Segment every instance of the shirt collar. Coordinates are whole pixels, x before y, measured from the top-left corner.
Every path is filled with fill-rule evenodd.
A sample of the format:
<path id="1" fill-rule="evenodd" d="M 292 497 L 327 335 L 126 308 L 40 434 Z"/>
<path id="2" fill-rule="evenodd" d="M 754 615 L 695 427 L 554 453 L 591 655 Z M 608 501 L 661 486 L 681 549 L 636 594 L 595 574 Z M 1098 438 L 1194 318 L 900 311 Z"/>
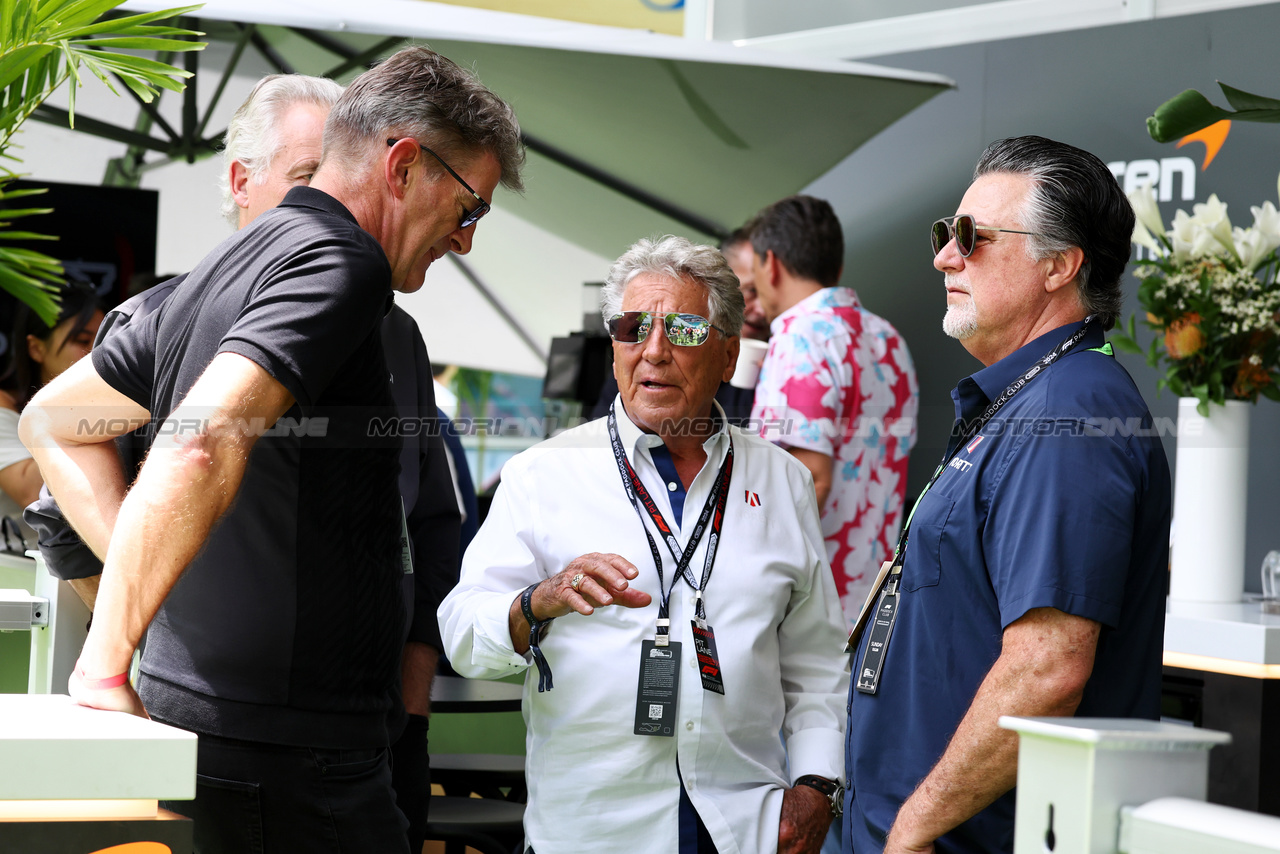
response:
<path id="1" fill-rule="evenodd" d="M 803 299 L 776 317 L 770 325 L 771 334 L 779 334 L 785 331 L 786 324 L 793 318 L 811 313 L 823 309 L 831 309 L 843 307 L 861 307 L 854 289 L 836 285 L 824 287 Z"/>
<path id="2" fill-rule="evenodd" d="M 358 226 L 358 221 L 345 205 L 329 194 L 309 186 L 298 186 L 289 190 L 285 197 L 280 203 L 279 207 L 304 207 L 318 210 L 339 216 Z"/>
<path id="3" fill-rule="evenodd" d="M 340 217 L 359 227 L 359 223 L 347 207 L 331 195 L 309 186 L 297 186 L 290 189 L 278 207 L 294 207 L 314 209 Z M 389 289 L 383 308 L 383 317 L 389 314 L 395 306 L 394 291 Z"/>
<path id="4" fill-rule="evenodd" d="M 645 432 L 632 421 L 623 404 L 620 394 L 615 397 L 614 410 L 617 414 L 617 425 L 620 439 L 629 456 L 633 460 L 640 456 L 641 451 L 663 444 L 661 439 L 657 434 Z M 717 468 L 727 450 L 729 439 L 728 423 L 720 402 L 713 399 L 713 409 L 719 428 L 705 440 L 702 447 L 707 454 L 709 463 L 714 462 Z"/>
<path id="5" fill-rule="evenodd" d="M 1084 321 L 1077 321 L 1056 328 L 1043 334 L 999 361 L 971 375 L 968 379 L 975 383 L 989 400 L 993 400 L 1037 361 L 1084 326 Z M 1105 335 L 1101 324 L 1095 322 L 1074 351 L 1102 346 L 1105 340 Z"/>

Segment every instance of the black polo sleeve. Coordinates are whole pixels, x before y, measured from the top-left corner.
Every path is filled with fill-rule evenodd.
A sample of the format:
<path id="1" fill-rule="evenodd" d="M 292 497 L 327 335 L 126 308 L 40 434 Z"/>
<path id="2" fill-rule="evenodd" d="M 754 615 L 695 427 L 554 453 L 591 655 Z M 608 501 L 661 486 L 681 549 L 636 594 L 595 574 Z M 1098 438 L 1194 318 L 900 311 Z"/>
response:
<path id="1" fill-rule="evenodd" d="M 384 254 L 370 236 L 354 227 L 347 233 L 328 236 L 302 247 L 277 269 L 264 276 L 219 345 L 219 352 L 235 352 L 257 363 L 289 390 L 305 412 L 312 408 L 339 369 L 375 328 L 386 312 L 390 295 L 390 270 Z"/>
<path id="2" fill-rule="evenodd" d="M 92 349 L 90 356 L 95 370 L 106 383 L 150 411 L 152 407 L 152 393 L 154 385 L 157 332 L 163 311 L 155 311 L 140 320 L 135 320 L 116 331 Z"/>

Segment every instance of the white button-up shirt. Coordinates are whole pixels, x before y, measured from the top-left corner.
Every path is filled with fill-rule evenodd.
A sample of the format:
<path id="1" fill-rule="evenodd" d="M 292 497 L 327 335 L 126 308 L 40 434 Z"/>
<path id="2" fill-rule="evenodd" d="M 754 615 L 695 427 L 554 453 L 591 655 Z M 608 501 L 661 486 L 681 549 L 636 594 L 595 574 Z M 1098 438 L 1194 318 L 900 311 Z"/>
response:
<path id="1" fill-rule="evenodd" d="M 681 780 L 721 854 L 775 852 L 783 791 L 805 773 L 842 780 L 845 699 L 849 679 L 839 604 L 827 563 L 810 474 L 792 455 L 733 427 L 734 465 L 718 552 L 703 603 L 717 642 L 725 695 L 703 690 L 691 627 L 695 596 L 687 583 L 674 577 L 676 563 L 647 518 L 662 557 L 664 585 L 670 587 L 671 639 L 683 644 L 675 737 L 634 735 L 641 642 L 654 637 L 660 597 L 658 578 L 640 519 L 627 498 L 611 450 L 604 418 L 542 443 L 508 462 L 488 517 L 465 555 L 460 582 L 438 611 L 447 654 L 457 672 L 472 678 L 495 678 L 528 668 L 532 657 L 515 654 L 508 626 L 509 607 L 526 585 L 553 576 L 586 552 L 618 553 L 638 567 L 632 586 L 653 595 L 648 608 L 600 607 L 590 616 L 571 614 L 555 620 L 540 646 L 554 672 L 554 690 L 538 693 L 536 667 L 527 674 L 522 708 L 527 730 L 526 843 L 542 854 L 578 851 L 670 854 L 678 849 L 678 807 Z M 683 520 L 674 519 L 667 489 L 648 452 L 660 439 L 637 428 L 616 405 L 622 447 L 684 547 L 716 479 L 731 438 L 726 429 L 703 443 L 709 458 L 687 492 Z M 709 535 L 704 537 L 690 563 L 695 578 L 700 578 Z"/>

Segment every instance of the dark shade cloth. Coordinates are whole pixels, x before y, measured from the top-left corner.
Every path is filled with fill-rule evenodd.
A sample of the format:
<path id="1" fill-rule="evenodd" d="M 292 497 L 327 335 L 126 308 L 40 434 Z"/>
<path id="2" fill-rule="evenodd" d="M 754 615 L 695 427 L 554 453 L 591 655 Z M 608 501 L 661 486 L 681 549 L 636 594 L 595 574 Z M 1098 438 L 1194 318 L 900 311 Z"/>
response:
<path id="1" fill-rule="evenodd" d="M 195 851 L 199 854 L 270 854 L 274 852 L 306 852 L 310 854 L 351 854 L 355 852 L 408 853 L 404 820 L 391 794 L 391 772 L 386 748 L 343 750 L 272 746 L 202 735 L 198 743 L 196 799 L 189 801 L 162 802 L 164 807 L 193 820 Z"/>
<path id="2" fill-rule="evenodd" d="M 914 512 L 903 566 L 901 599 L 877 695 L 850 692 L 844 851 L 879 851 L 898 809 L 940 757 L 1001 649 L 1002 631 L 1033 608 L 1052 608 L 1102 623 L 1093 670 L 1077 716 L 1158 718 L 1171 506 L 1170 476 L 1166 458 L 1145 402 L 1124 368 L 1105 351 L 1102 330 L 1095 323 L 1078 346 L 1030 381 L 979 434 L 968 438 Z M 961 382 L 952 393 L 957 418 L 972 423 L 1006 387 L 1082 325 L 1077 322 L 1051 331 Z M 939 854 L 1012 851 L 1015 797 L 1011 792 L 936 842 Z M 852 660 L 856 673 L 862 662 L 868 632 Z"/>
<path id="3" fill-rule="evenodd" d="M 291 392 L 297 403 L 256 442 L 236 500 L 172 590 L 149 628 L 139 690 L 148 709 L 197 733 L 275 744 L 346 749 L 387 746 L 387 715 L 394 703 L 405 624 L 401 536 L 404 520 L 397 482 L 400 437 L 377 434 L 370 425 L 396 418 L 380 329 L 391 300 L 389 263 L 378 244 L 337 200 L 310 187 L 296 187 L 281 202 L 212 251 L 157 311 L 107 339 L 90 357 L 104 382 L 148 408 L 157 422 L 169 416 L 216 355 L 233 352 L 256 363 Z"/>

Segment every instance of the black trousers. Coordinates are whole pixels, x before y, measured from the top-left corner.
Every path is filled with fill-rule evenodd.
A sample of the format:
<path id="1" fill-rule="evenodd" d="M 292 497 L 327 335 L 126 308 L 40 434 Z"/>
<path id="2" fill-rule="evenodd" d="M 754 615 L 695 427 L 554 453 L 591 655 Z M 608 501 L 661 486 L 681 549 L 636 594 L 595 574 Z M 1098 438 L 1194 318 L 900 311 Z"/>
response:
<path id="1" fill-rule="evenodd" d="M 288 747 L 200 735 L 198 748 L 196 800 L 167 802 L 164 807 L 194 820 L 195 854 L 405 854 L 407 823 L 395 803 L 387 749 L 342 750 Z"/>
<path id="2" fill-rule="evenodd" d="M 398 806 L 408 821 L 408 836 L 409 850 L 414 854 L 421 852 L 425 840 L 431 793 L 431 776 L 428 740 L 429 720 L 426 716 L 408 715 L 408 720 L 403 732 L 391 748 L 392 760 L 392 782 Z"/>

